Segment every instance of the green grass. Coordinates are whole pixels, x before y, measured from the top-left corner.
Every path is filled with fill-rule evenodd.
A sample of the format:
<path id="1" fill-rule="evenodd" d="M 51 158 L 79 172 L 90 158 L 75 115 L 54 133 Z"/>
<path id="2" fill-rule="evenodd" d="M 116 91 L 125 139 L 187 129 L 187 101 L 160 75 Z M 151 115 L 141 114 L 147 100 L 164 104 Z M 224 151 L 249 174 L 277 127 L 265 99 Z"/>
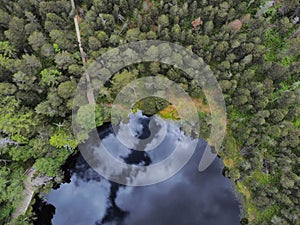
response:
<path id="1" fill-rule="evenodd" d="M 293 33 L 295 32 L 295 28 L 293 27 L 287 32 L 281 35 L 279 31 L 277 31 L 274 29 L 270 29 L 266 31 L 265 36 L 264 45 L 266 46 L 267 50 L 267 51 L 264 56 L 265 61 L 269 61 L 281 63 L 283 66 L 287 67 L 291 65 L 291 63 L 295 62 L 299 59 L 295 56 L 288 55 L 287 51 L 289 43 L 286 39 Z"/>
<path id="2" fill-rule="evenodd" d="M 290 55 L 286 56 L 280 60 L 280 62 L 283 66 L 287 67 L 292 63 L 296 61 L 297 61 L 297 57 L 293 56 L 288 56 Z"/>
<path id="3" fill-rule="evenodd" d="M 264 43 L 267 48 L 267 52 L 264 56 L 265 60 L 268 61 L 274 61 L 274 62 L 278 61 L 278 58 L 277 53 L 284 45 L 284 43 L 278 32 L 277 33 L 274 29 L 270 29 L 266 31 L 265 37 L 265 41 Z"/>
<path id="4" fill-rule="evenodd" d="M 234 121 L 237 120 L 242 120 L 240 121 L 246 122 L 250 120 L 251 116 L 238 110 L 237 108 L 233 108 L 229 114 L 230 120 Z"/>
<path id="5" fill-rule="evenodd" d="M 201 120 L 201 121 L 205 119 L 207 115 L 207 113 L 203 112 L 198 112 L 199 119 Z"/>

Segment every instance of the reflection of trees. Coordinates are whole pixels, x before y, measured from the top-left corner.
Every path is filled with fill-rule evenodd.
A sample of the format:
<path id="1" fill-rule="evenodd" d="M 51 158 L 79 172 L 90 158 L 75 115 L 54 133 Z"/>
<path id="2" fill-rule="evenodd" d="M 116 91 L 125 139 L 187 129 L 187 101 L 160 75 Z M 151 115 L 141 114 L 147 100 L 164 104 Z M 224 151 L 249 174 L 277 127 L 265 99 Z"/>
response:
<path id="1" fill-rule="evenodd" d="M 128 212 L 123 210 L 116 204 L 117 192 L 119 191 L 120 187 L 124 187 L 125 185 L 118 184 L 113 182 L 110 182 L 111 185 L 110 190 L 109 200 L 110 202 L 109 206 L 106 210 L 106 213 L 102 220 L 100 224 L 104 224 L 110 222 L 116 222 L 117 225 L 121 224 L 124 219 L 128 214 Z M 124 162 L 130 165 L 134 164 L 137 165 L 141 165 L 147 166 L 151 164 L 152 162 L 151 158 L 149 157 L 147 153 L 143 151 L 139 151 L 131 150 L 130 154 L 127 155 L 129 156 L 123 157 Z M 134 179 L 135 173 L 135 171 L 133 171 L 129 169 L 130 170 L 123 171 L 119 174 L 115 176 L 118 176 L 120 180 L 125 178 L 125 179 L 129 178 L 130 179 Z M 145 132 L 145 128 L 149 125 L 150 120 L 145 119 L 147 120 L 145 121 L 141 121 L 145 123 L 143 123 L 143 130 L 140 135 L 139 138 L 143 138 L 143 133 Z M 146 145 L 145 142 L 144 145 Z"/>

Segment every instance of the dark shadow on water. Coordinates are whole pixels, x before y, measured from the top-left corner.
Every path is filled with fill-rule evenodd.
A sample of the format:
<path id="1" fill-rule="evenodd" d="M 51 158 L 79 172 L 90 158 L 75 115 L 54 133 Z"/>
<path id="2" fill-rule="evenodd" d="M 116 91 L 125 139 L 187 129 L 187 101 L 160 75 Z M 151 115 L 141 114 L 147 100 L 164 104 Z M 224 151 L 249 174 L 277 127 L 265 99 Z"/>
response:
<path id="1" fill-rule="evenodd" d="M 52 225 L 51 221 L 55 212 L 55 208 L 53 205 L 49 204 L 45 201 L 41 199 L 37 196 L 35 196 L 35 202 L 32 207 L 34 212 L 38 213 L 38 216 L 36 220 L 34 221 L 33 222 L 34 225 Z"/>

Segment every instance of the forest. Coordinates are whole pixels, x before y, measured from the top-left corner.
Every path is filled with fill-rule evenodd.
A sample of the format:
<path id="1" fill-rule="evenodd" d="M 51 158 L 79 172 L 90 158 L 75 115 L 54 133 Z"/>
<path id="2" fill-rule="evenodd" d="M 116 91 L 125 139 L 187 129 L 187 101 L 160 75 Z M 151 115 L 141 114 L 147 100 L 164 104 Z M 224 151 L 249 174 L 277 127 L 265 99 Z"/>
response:
<path id="1" fill-rule="evenodd" d="M 1 0 L 0 9 L 0 186 L 0 224 L 32 225 L 35 217 L 30 206 L 25 214 L 16 217 L 12 216 L 24 199 L 24 183 L 27 178 L 28 169 L 34 167 L 36 182 L 35 186 L 36 192 L 48 189 L 62 182 L 64 175 L 62 166 L 70 156 L 77 153 L 79 140 L 74 137 L 72 129 L 72 116 L 73 100 L 78 84 L 84 73 L 85 69 L 110 49 L 131 42 L 145 40 L 161 40 L 179 44 L 191 50 L 205 61 L 216 77 L 225 97 L 228 124 L 226 135 L 220 154 L 225 166 L 223 174 L 234 181 L 245 209 L 241 224 L 276 225 L 300 225 L 300 39 L 300 2 L 296 0 L 278 0 L 274 1 L 258 0 L 237 1 L 227 0 L 75 0 L 75 8 L 70 0 Z M 96 100 L 96 125 L 100 126 L 105 122 L 110 121 L 110 110 L 111 104 L 121 88 L 135 79 L 160 74 L 177 83 L 196 101 L 200 120 L 206 125 L 201 127 L 201 136 L 205 138 L 210 130 L 210 110 L 202 91 L 190 77 L 177 68 L 156 62 L 149 62 L 131 65 L 116 73 L 100 92 Z M 138 102 L 136 107 L 149 114 L 160 113 L 163 117 L 176 119 L 176 115 L 166 102 L 145 102 Z M 83 49 L 79 48 L 74 19 L 78 20 Z M 82 128 L 91 129 L 85 117 L 81 120 Z M 78 110 L 84 115 L 90 109 L 82 107 Z"/>

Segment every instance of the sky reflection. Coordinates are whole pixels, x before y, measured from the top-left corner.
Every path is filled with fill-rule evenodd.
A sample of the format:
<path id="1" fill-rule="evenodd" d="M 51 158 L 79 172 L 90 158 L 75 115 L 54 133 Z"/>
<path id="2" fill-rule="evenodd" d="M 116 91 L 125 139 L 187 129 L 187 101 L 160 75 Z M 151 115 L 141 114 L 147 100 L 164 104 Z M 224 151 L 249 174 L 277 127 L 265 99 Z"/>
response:
<path id="1" fill-rule="evenodd" d="M 202 173 L 198 171 L 199 162 L 207 143 L 202 140 L 198 142 L 196 150 L 192 158 L 176 175 L 165 181 L 154 185 L 139 187 L 132 187 L 121 185 L 108 181 L 100 176 L 88 166 L 82 157 L 78 157 L 76 165 L 72 172 L 71 183 L 63 184 L 58 190 L 52 190 L 50 194 L 46 197 L 48 202 L 56 207 L 55 215 L 52 220 L 53 225 L 63 225 L 67 224 L 78 225 L 189 225 L 239 225 L 239 204 L 233 193 L 228 179 L 222 175 L 222 161 L 217 157 L 210 167 Z M 147 152 L 133 151 L 125 147 L 118 141 L 113 133 L 111 128 L 106 128 L 105 135 L 103 142 L 110 151 L 110 153 L 121 160 L 125 161 L 132 157 L 136 158 L 130 163 L 144 163 L 145 165 L 157 162 L 165 158 L 171 153 L 175 143 L 183 138 L 182 134 L 179 129 L 169 122 L 166 136 L 159 146 L 152 150 Z M 135 119 L 131 121 L 130 126 L 136 125 L 137 129 L 137 133 L 141 134 L 142 128 L 138 121 L 140 121 Z M 138 115 L 141 119 L 144 116 Z M 159 173 L 164 173 L 164 171 L 159 171 Z"/>

